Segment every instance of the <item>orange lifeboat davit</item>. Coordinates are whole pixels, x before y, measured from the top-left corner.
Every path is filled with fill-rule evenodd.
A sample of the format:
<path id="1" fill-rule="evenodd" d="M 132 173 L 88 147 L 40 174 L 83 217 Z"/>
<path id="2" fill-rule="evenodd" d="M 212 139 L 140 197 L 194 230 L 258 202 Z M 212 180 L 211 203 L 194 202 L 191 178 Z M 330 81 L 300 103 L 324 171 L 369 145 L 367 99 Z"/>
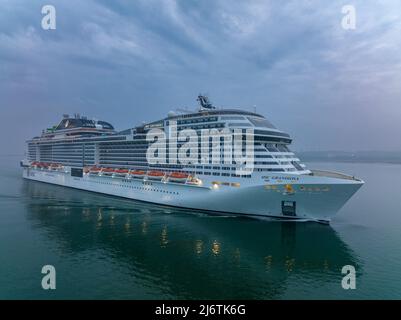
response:
<path id="1" fill-rule="evenodd" d="M 52 163 L 53 164 L 50 164 L 49 168 L 51 169 L 49 170 L 53 170 L 56 171 L 60 169 L 61 167 L 61 165 L 56 163 Z"/>
<path id="2" fill-rule="evenodd" d="M 110 176 L 114 174 L 115 173 L 115 169 L 111 168 L 103 168 L 101 171 L 102 174 L 106 176 Z"/>
<path id="3" fill-rule="evenodd" d="M 31 163 L 31 167 L 33 168 L 37 168 L 39 163 L 40 162 L 35 161 Z"/>
<path id="4" fill-rule="evenodd" d="M 97 175 L 101 172 L 101 168 L 95 167 L 93 167 L 89 169 L 89 174 L 92 175 Z"/>
<path id="5" fill-rule="evenodd" d="M 134 170 L 130 172 L 131 177 L 136 178 L 143 178 L 145 175 L 145 171 L 139 170 Z"/>
<path id="6" fill-rule="evenodd" d="M 188 173 L 178 172 L 174 172 L 170 174 L 168 178 L 169 178 L 169 181 L 181 182 L 185 182 L 190 176 Z"/>
<path id="7" fill-rule="evenodd" d="M 165 173 L 160 171 L 150 171 L 147 173 L 148 179 L 159 180 L 160 180 L 165 177 Z"/>
<path id="8" fill-rule="evenodd" d="M 125 169 L 117 169 L 114 171 L 115 175 L 115 176 L 124 177 L 129 173 L 129 170 Z"/>
<path id="9" fill-rule="evenodd" d="M 42 163 L 41 164 L 41 168 L 44 169 L 48 169 L 50 165 L 49 163 L 44 162 Z"/>

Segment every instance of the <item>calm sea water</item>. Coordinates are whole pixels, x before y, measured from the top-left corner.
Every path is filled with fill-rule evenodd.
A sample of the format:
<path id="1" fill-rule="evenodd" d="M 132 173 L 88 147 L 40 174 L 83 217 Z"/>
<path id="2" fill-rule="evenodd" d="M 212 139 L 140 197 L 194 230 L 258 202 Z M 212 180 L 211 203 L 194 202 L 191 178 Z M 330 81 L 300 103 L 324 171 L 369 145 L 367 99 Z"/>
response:
<path id="1" fill-rule="evenodd" d="M 233 217 L 219 217 L 137 203 L 101 195 L 23 180 L 18 165 L 19 157 L 0 157 L 0 299 L 176 299 L 320 299 L 401 299 L 401 166 L 384 164 L 314 163 L 309 167 L 340 170 L 363 178 L 367 183 L 341 211 L 330 226 L 313 223 L 298 223 L 256 220 Z M 54 265 L 57 272 L 57 290 L 44 291 L 41 287 L 41 267 L 48 264 Z M 354 265 L 357 271 L 356 290 L 344 290 L 341 286 L 341 267 L 348 264 Z"/>

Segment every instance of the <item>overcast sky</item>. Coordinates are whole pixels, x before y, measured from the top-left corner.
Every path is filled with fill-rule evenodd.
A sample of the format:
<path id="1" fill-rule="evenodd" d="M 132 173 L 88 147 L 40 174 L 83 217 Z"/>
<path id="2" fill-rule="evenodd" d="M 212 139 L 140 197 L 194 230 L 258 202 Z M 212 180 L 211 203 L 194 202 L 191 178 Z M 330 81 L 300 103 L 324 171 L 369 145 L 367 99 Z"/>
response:
<path id="1" fill-rule="evenodd" d="M 51 1 L 27 0 L 0 0 L 0 153 L 24 153 L 24 140 L 40 133 L 42 129 L 58 123 L 63 113 L 77 113 L 112 122 L 117 129 L 125 129 L 145 121 L 156 120 L 178 107 L 195 107 L 198 92 L 207 93 L 215 105 L 225 107 L 241 107 L 261 113 L 294 138 L 294 148 L 300 150 L 401 150 L 401 0 L 371 1 L 344 1 L 192 0 L 55 0 Z M 42 6 L 52 4 L 56 9 L 56 30 L 42 30 Z M 356 8 L 356 30 L 342 29 L 342 5 L 351 4 Z"/>

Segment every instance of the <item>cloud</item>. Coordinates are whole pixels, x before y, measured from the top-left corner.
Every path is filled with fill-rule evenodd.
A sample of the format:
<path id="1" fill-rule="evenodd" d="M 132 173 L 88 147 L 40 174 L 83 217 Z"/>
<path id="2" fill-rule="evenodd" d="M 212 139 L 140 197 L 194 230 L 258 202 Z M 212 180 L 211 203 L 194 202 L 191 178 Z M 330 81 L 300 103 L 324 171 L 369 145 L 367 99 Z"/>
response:
<path id="1" fill-rule="evenodd" d="M 401 148 L 401 142 L 386 137 L 400 135 L 401 67 L 401 6 L 398 0 L 382 2 L 357 0 L 353 1 L 357 11 L 357 30 L 345 30 L 341 28 L 342 8 L 348 1 L 319 2 L 290 0 L 285 2 L 258 0 L 243 1 L 215 0 L 193 1 L 155 0 L 117 1 L 99 0 L 77 1 L 57 0 L 53 1 L 57 11 L 57 31 L 43 31 L 40 26 L 42 1 L 0 0 L 3 9 L 0 13 L 0 107 L 2 116 L 16 119 L 25 113 L 35 113 L 34 120 L 21 127 L 21 136 L 25 138 L 37 133 L 51 122 L 57 121 L 60 114 L 78 112 L 109 120 L 122 129 L 140 122 L 164 116 L 171 108 L 194 104 L 194 98 L 198 92 L 208 92 L 217 105 L 251 108 L 255 105 L 279 127 L 288 131 L 296 137 L 296 146 L 305 149 L 348 149 Z M 21 148 L 24 138 L 18 144 L 0 140 L 8 149 Z M 12 126 L 4 125 L 1 130 L 10 130 Z M 376 130 L 377 134 L 370 136 L 371 130 Z"/>

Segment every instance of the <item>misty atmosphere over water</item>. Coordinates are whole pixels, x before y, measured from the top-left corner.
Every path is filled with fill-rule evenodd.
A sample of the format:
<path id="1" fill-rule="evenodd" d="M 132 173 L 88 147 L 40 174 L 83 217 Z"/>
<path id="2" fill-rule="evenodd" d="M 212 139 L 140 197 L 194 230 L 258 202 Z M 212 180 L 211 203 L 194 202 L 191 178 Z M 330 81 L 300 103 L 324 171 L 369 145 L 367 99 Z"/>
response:
<path id="1" fill-rule="evenodd" d="M 196 107 L 195 97 L 201 92 L 209 94 L 212 101 L 217 107 L 239 107 L 261 113 L 277 126 L 294 137 L 294 149 L 307 151 L 326 150 L 360 151 L 367 150 L 401 150 L 401 140 L 393 138 L 401 135 L 401 54 L 401 3 L 397 0 L 381 2 L 370 0 L 353 1 L 356 11 L 356 29 L 344 30 L 341 25 L 343 14 L 341 10 L 346 1 L 321 2 L 301 1 L 268 1 L 258 0 L 242 2 L 221 1 L 119 1 L 89 0 L 73 4 L 69 1 L 57 0 L 52 2 L 57 11 L 57 27 L 54 31 L 41 29 L 43 1 L 0 0 L 0 116 L 3 120 L 0 129 L 0 154 L 23 154 L 25 140 L 58 123 L 63 115 L 77 113 L 110 122 L 119 130 L 164 117 L 171 109 Z"/>

